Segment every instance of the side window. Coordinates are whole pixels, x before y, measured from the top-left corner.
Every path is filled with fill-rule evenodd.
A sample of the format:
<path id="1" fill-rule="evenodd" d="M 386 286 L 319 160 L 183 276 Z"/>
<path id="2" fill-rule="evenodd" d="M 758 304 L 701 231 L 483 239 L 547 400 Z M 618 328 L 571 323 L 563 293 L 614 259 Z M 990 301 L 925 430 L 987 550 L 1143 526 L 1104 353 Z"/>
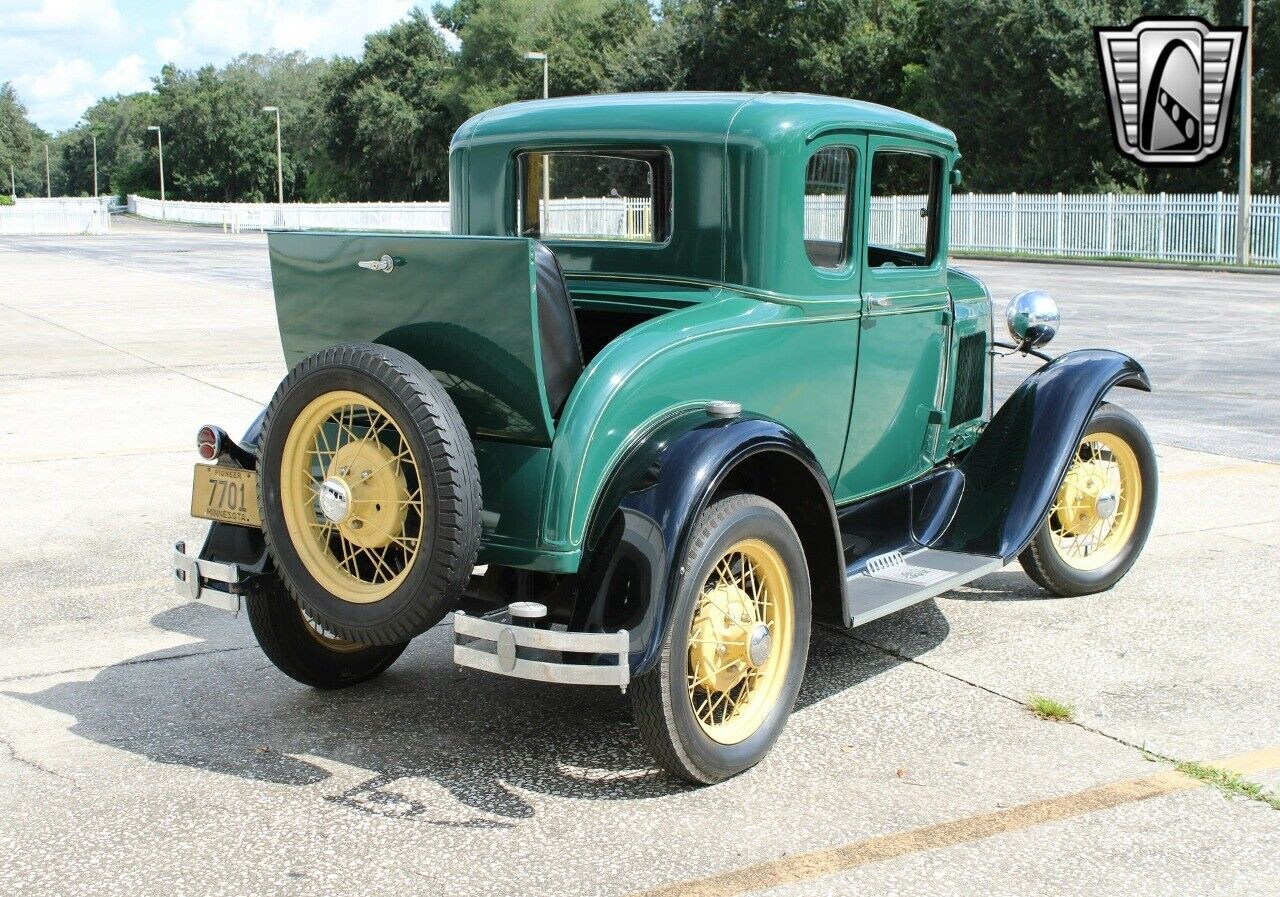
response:
<path id="1" fill-rule="evenodd" d="M 919 153 L 886 150 L 876 152 L 872 161 L 870 226 L 867 263 L 869 267 L 920 267 L 932 265 L 937 249 L 940 170 L 942 162 L 936 157 Z"/>
<path id="2" fill-rule="evenodd" d="M 842 147 L 829 147 L 818 150 L 810 158 L 807 166 L 804 190 L 804 224 L 803 231 L 806 253 L 811 263 L 819 269 L 839 269 L 847 263 L 849 252 L 850 206 L 855 162 L 852 150 Z"/>

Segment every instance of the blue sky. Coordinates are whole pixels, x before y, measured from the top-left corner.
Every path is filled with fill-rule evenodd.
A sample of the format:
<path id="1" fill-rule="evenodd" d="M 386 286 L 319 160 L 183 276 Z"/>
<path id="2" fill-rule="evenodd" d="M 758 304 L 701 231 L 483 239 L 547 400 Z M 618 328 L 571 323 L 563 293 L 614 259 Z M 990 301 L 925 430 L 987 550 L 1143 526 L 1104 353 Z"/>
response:
<path id="1" fill-rule="evenodd" d="M 0 82 L 12 81 L 32 120 L 47 130 L 58 131 L 74 124 L 88 106 L 102 96 L 148 89 L 152 78 L 167 61 L 188 69 L 206 63 L 220 64 L 244 51 L 303 50 L 312 55 L 358 54 L 365 35 L 402 18 L 415 4 L 430 8 L 426 0 L 175 0 L 166 3 L 141 0 L 0 0 Z"/>

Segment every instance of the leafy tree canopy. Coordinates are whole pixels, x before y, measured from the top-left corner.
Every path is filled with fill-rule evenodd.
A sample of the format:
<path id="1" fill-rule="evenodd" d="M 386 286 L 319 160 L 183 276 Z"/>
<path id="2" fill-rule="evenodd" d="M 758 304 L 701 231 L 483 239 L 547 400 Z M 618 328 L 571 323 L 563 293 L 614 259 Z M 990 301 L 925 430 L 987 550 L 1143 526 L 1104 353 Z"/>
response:
<path id="1" fill-rule="evenodd" d="M 541 96 L 543 66 L 524 57 L 530 50 L 549 54 L 551 96 L 617 91 L 692 89 L 811 91 L 884 103 L 923 115 L 956 131 L 964 155 L 965 189 L 985 191 L 1235 190 L 1237 133 L 1232 126 L 1225 152 L 1211 164 L 1189 169 L 1144 169 L 1126 160 L 1113 146 L 1091 29 L 1098 24 L 1126 24 L 1141 15 L 1197 13 L 1213 23 L 1234 24 L 1240 17 L 1240 0 L 602 0 L 455 0 L 435 3 L 430 17 L 419 8 L 391 27 L 368 36 L 358 58 L 315 59 L 300 53 L 251 54 L 193 72 L 165 66 L 148 92 L 99 100 L 72 129 L 52 138 L 31 123 L 11 84 L 0 85 L 0 163 L 14 163 L 19 194 L 44 195 L 44 143 L 49 142 L 53 192 L 84 196 L 92 191 L 92 137 L 97 136 L 100 188 L 111 191 L 158 193 L 158 161 L 149 123 L 164 128 L 167 195 L 187 199 L 272 200 L 276 195 L 275 120 L 262 106 L 280 106 L 286 200 L 439 200 L 447 197 L 447 149 L 452 133 L 466 118 L 499 104 Z M 1254 0 L 1254 190 L 1280 194 L 1280 7 L 1280 0 Z"/>

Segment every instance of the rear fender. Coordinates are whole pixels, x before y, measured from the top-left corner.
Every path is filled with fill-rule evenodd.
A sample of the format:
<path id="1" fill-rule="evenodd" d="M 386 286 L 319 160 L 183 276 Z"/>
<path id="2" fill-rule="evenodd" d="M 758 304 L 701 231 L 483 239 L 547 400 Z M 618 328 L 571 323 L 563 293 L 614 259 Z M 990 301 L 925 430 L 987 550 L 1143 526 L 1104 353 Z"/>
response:
<path id="1" fill-rule="evenodd" d="M 1150 392 L 1150 379 L 1140 364 L 1129 356 L 1109 350 L 1091 349 L 1069 352 L 1042 366 L 1025 380 L 1004 403 L 959 466 L 965 477 L 965 489 L 952 522 L 931 547 L 1012 560 L 1027 546 L 1045 518 L 1088 423 L 1109 390 L 1118 385 Z"/>
<path id="2" fill-rule="evenodd" d="M 199 555 L 201 559 L 237 564 L 250 572 L 265 572 L 269 566 L 263 535 L 260 529 L 213 521 Z M 237 444 L 256 460 L 266 412 L 264 408 L 251 423 Z"/>
<path id="3" fill-rule="evenodd" d="M 665 422 L 630 450 L 608 480 L 588 526 L 582 570 L 582 586 L 571 629 L 611 631 L 624 627 L 632 634 L 630 664 L 634 676 L 646 671 L 656 662 L 670 615 L 670 600 L 685 573 L 681 565 L 695 520 L 721 488 L 737 488 L 732 477 L 762 453 L 778 453 L 787 457 L 776 459 L 794 471 L 803 470 L 804 489 L 823 507 L 823 514 L 810 514 L 815 520 L 794 522 L 803 535 L 806 524 L 814 528 L 805 545 L 815 590 L 840 575 L 836 516 L 827 480 L 814 456 L 795 434 L 777 422 L 764 418 L 747 416 L 726 420 L 710 418 L 700 409 Z M 614 574 L 623 564 L 627 565 L 627 599 L 620 599 Z M 824 538 L 832 544 L 810 544 L 810 540 Z M 815 557 L 823 567 L 815 572 Z"/>

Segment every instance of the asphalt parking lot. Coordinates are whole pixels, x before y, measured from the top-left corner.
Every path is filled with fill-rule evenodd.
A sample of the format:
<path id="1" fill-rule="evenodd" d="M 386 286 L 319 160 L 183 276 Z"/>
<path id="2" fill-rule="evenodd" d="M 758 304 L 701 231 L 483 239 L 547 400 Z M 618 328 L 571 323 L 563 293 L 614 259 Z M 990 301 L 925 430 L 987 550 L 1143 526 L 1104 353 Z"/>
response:
<path id="1" fill-rule="evenodd" d="M 176 538 L 197 541 L 204 527 L 187 516 L 196 426 L 214 420 L 236 433 L 251 420 L 283 374 L 263 238 L 125 222 L 108 238 L 0 238 L 0 489 L 9 537 L 0 550 L 0 880 L 5 895 L 418 894 L 496 895 L 757 894 L 1279 894 L 1280 812 L 1262 800 L 1224 793 L 1174 770 L 1173 760 L 1218 764 L 1263 787 L 1280 788 L 1280 379 L 1280 276 L 966 261 L 1002 301 L 1021 286 L 1045 286 L 1065 309 L 1060 347 L 1115 345 L 1148 363 L 1157 392 L 1118 396 L 1145 420 L 1157 441 L 1162 475 L 1160 517 L 1142 560 L 1113 592 L 1079 599 L 1050 599 L 1014 565 L 960 590 L 848 633 L 816 632 L 799 708 L 774 752 L 757 769 L 713 789 L 690 789 L 652 770 L 617 691 L 526 684 L 453 667 L 446 629 L 426 633 L 382 679 L 338 693 L 313 692 L 280 675 L 257 650 L 244 619 L 180 602 L 167 583 L 167 550 Z M 1033 692 L 1075 705 L 1075 723 L 1042 721 L 1024 706 Z M 1012 360 L 999 381 L 1006 391 L 1031 364 Z"/>

